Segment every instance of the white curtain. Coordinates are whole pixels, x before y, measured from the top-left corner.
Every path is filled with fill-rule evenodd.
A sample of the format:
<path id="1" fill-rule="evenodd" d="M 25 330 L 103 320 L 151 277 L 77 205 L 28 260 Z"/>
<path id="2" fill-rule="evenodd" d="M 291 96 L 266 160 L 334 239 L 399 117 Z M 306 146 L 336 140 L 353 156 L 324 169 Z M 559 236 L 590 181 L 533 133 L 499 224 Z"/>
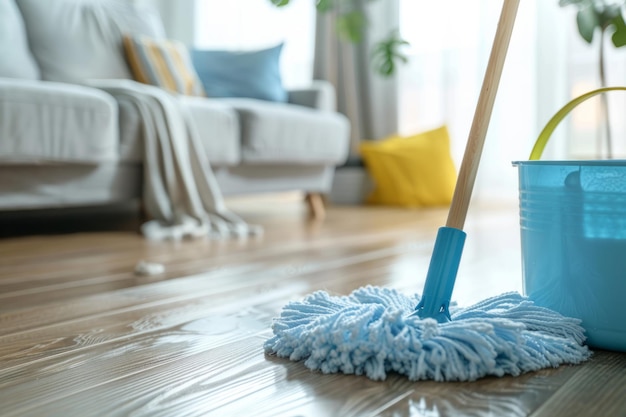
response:
<path id="1" fill-rule="evenodd" d="M 373 71 L 370 53 L 374 44 L 387 36 L 394 30 L 399 29 L 398 0 L 380 0 L 376 2 L 357 2 L 368 18 L 368 30 L 364 40 L 357 45 L 339 39 L 336 29 L 336 13 L 318 13 L 316 25 L 315 56 L 313 78 L 331 81 L 336 88 L 338 110 L 349 118 L 351 123 L 351 152 L 353 156 L 357 155 L 360 141 L 378 139 L 397 132 L 398 113 L 397 78 L 395 77 L 385 79 Z"/>
<path id="2" fill-rule="evenodd" d="M 538 134 L 552 115 L 572 98 L 599 86 L 597 64 L 598 36 L 592 45 L 585 44 L 577 32 L 574 7 L 560 8 L 557 0 L 522 0 L 520 6 L 484 150 L 474 195 L 477 199 L 514 201 L 517 197 L 517 173 L 510 163 L 515 160 L 526 160 Z M 503 0 L 440 0 L 436 2 L 400 0 L 401 34 L 411 42 L 410 64 L 401 69 L 399 83 L 400 132 L 411 133 L 445 123 L 450 127 L 454 159 L 460 163 Z M 597 107 L 599 98 L 579 108 L 557 129 L 544 153 L 544 159 L 589 159 L 596 157 L 598 137 L 603 131 Z M 626 94 L 614 93 L 609 99 L 615 156 L 623 158 L 626 154 L 626 128 Z M 608 85 L 626 85 L 626 48 L 616 49 L 606 39 Z M 445 16 L 445 25 L 442 19 L 432 16 Z"/>
<path id="3" fill-rule="evenodd" d="M 410 64 L 401 68 L 399 81 L 400 133 L 409 134 L 444 124 L 449 127 L 452 143 L 452 152 L 458 168 L 463 154 L 503 1 L 487 0 L 441 0 L 437 2 L 401 0 L 401 33 L 410 43 Z M 514 199 L 517 195 L 517 174 L 510 161 L 527 158 L 536 128 L 536 56 L 537 50 L 535 41 L 536 15 L 535 1 L 521 2 L 485 145 L 474 192 L 475 199 Z"/>

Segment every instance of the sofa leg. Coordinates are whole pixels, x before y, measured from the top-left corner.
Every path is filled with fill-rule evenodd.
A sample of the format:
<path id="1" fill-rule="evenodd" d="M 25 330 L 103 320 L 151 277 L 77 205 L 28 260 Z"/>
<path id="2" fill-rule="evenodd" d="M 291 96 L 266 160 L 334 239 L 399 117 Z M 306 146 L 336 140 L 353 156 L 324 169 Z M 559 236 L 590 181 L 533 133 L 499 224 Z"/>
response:
<path id="1" fill-rule="evenodd" d="M 315 220 L 323 220 L 326 215 L 326 210 L 325 205 L 324 198 L 321 193 L 307 193 L 305 199 L 307 203 L 309 210 L 310 216 Z"/>
<path id="2" fill-rule="evenodd" d="M 150 220 L 150 217 L 147 210 L 144 202 L 142 197 L 139 201 L 138 213 L 140 222 L 144 223 Z"/>

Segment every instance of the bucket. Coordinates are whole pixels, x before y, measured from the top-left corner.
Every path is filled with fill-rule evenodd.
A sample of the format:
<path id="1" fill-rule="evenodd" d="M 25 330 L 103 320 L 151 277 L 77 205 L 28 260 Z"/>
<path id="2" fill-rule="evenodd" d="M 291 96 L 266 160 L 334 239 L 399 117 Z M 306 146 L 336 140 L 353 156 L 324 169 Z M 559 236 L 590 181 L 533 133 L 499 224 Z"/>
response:
<path id="1" fill-rule="evenodd" d="M 587 334 L 587 344 L 591 347 L 626 352 L 626 160 L 571 161 L 547 161 L 531 160 L 512 163 L 518 168 L 523 281 L 524 293 L 538 305 L 547 307 L 566 316 L 580 318 Z M 594 95 L 617 88 L 596 90 L 580 97 L 567 105 L 552 119 L 539 137 L 530 159 L 538 159 L 551 133 L 562 118 L 579 103 Z"/>

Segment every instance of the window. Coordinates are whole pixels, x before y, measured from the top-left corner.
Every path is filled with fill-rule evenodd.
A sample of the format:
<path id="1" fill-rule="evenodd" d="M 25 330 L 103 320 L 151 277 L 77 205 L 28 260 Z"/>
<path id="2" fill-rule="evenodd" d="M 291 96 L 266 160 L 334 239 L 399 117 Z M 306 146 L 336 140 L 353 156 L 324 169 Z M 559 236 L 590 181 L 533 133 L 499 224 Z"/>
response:
<path id="1" fill-rule="evenodd" d="M 570 99 L 600 87 L 599 68 L 599 50 L 600 32 L 595 32 L 594 42 L 590 45 L 583 41 L 577 31 L 575 21 L 575 9 L 562 11 L 567 21 L 567 30 L 569 34 L 566 60 L 568 71 L 567 83 Z M 582 104 L 572 112 L 567 136 L 568 156 L 573 159 L 582 159 L 605 158 L 607 154 L 605 126 L 601 111 L 600 97 L 596 97 Z M 623 115 L 626 111 L 626 94 L 620 91 L 608 93 L 609 124 L 611 129 L 613 156 L 622 158 L 626 157 L 626 127 Z M 608 86 L 622 86 L 626 84 L 626 48 L 615 49 L 609 36 L 605 36 L 605 66 Z"/>
<path id="2" fill-rule="evenodd" d="M 451 135 L 453 156 L 459 167 L 461 161 L 488 59 L 503 1 L 485 0 L 440 0 L 436 2 L 400 0 L 400 34 L 412 44 L 407 51 L 410 59 L 409 64 L 401 67 L 399 75 L 399 130 L 405 134 L 431 128 L 444 123 L 448 125 Z M 520 6 L 483 153 L 475 194 L 485 198 L 517 198 L 517 173 L 510 161 L 527 158 L 535 135 L 536 123 L 536 83 L 535 2 L 523 1 Z"/>
<path id="3" fill-rule="evenodd" d="M 199 48 L 230 50 L 250 50 L 266 48 L 285 42 L 281 59 L 281 74 L 286 87 L 308 85 L 312 79 L 315 20 L 315 5 L 313 1 L 297 0 L 282 8 L 275 7 L 267 0 L 196 0 L 195 27 L 195 46 Z"/>

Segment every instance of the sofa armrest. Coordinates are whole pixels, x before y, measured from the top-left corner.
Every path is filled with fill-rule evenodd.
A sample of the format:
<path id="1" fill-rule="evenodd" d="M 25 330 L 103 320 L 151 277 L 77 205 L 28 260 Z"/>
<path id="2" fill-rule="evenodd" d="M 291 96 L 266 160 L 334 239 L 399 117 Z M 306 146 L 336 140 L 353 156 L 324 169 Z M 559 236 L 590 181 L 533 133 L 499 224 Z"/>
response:
<path id="1" fill-rule="evenodd" d="M 96 163 L 118 159 L 118 118 L 117 105 L 113 97 L 101 91 L 84 86 L 42 81 L 0 78 L 0 162 L 20 163 L 25 162 L 49 162 Z"/>
<path id="2" fill-rule="evenodd" d="M 321 80 L 314 80 L 310 87 L 301 89 L 288 90 L 288 102 L 290 103 L 313 108 L 324 111 L 336 111 L 336 94 L 334 86 L 330 82 Z"/>

